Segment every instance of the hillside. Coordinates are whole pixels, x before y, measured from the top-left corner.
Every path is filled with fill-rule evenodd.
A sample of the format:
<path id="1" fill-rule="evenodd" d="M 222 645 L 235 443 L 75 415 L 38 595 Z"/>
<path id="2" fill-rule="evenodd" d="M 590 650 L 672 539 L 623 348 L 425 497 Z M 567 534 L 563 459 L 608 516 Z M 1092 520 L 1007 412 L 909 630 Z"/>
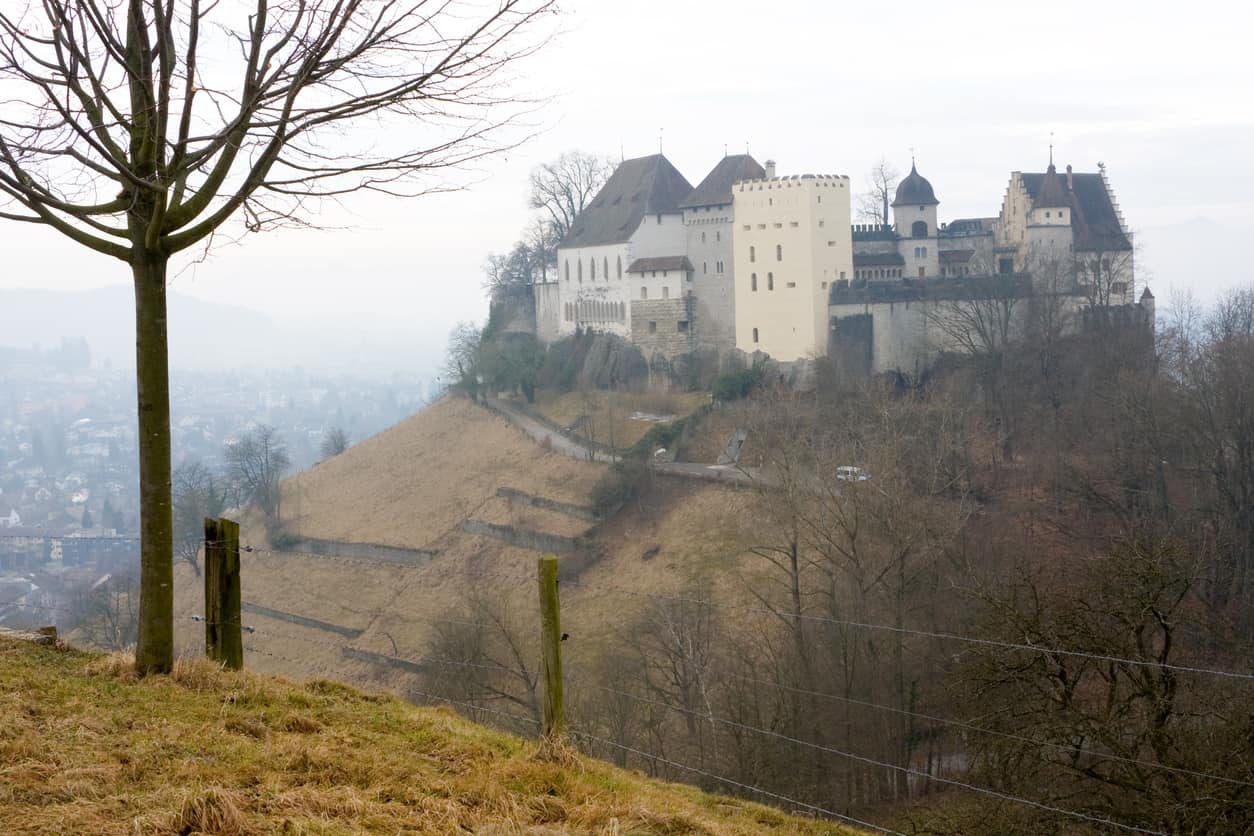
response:
<path id="1" fill-rule="evenodd" d="M 829 834 L 851 832 L 827 823 L 791 817 L 768 807 L 659 782 L 566 752 L 556 759 L 539 755 L 539 744 L 464 722 L 446 709 L 416 708 L 389 696 L 365 694 L 326 679 L 299 684 L 255 674 L 221 672 L 206 662 L 181 660 L 172 676 L 133 681 L 122 657 L 57 651 L 0 636 L 0 774 L 0 833 L 398 833 L 588 833 Z"/>
<path id="2" fill-rule="evenodd" d="M 595 560 L 580 574 L 580 585 L 563 590 L 563 623 L 574 638 L 566 650 L 576 661 L 643 607 L 642 598 L 612 592 L 625 585 L 635 592 L 673 592 L 684 589 L 694 576 L 737 568 L 723 559 L 719 532 L 733 529 L 742 494 L 726 487 L 678 479 L 661 479 L 646 503 L 632 503 L 612 520 L 597 524 L 583 516 L 538 507 L 496 494 L 505 487 L 576 509 L 589 505 L 592 488 L 608 467 L 549 452 L 502 419 L 462 398 L 446 398 L 399 424 L 288 480 L 284 487 L 284 529 L 302 537 L 345 542 L 365 542 L 430 551 L 435 557 L 425 564 L 324 556 L 266 548 L 263 528 L 245 520 L 242 540 L 256 549 L 246 555 L 242 575 L 245 622 L 256 630 L 245 638 L 247 664 L 257 670 L 300 676 L 332 676 L 363 686 L 420 692 L 423 682 L 411 667 L 391 660 L 422 659 L 450 615 L 456 620 L 472 595 L 487 595 L 530 617 L 535 608 L 534 569 L 540 550 L 463 530 L 469 520 L 578 542 Z M 203 647 L 203 627 L 189 617 L 203 611 L 203 582 L 182 564 L 175 577 L 178 649 L 193 652 Z"/>

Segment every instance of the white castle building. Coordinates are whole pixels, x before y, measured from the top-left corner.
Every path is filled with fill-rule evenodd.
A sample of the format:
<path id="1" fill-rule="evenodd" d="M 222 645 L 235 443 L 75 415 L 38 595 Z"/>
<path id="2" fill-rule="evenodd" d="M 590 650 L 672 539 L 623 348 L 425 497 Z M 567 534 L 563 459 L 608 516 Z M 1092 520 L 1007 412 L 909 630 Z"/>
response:
<path id="1" fill-rule="evenodd" d="M 776 175 L 773 161 L 761 166 L 749 155 L 725 156 L 695 189 L 662 154 L 623 161 L 558 246 L 557 281 L 535 286 L 537 333 L 548 342 L 587 329 L 617 334 L 637 343 L 652 362 L 698 350 L 762 352 L 782 362 L 839 354 L 846 365 L 866 373 L 917 370 L 941 351 L 954 349 L 953 338 L 936 327 L 936 309 L 991 292 L 1066 299 L 1066 309 L 1078 318 L 1089 308 L 1118 309 L 1152 319 L 1153 299 L 1147 288 L 1136 305 L 1131 238 L 1102 166 L 1097 173 L 1057 172 L 1052 157 L 1045 173 L 1013 172 L 998 216 L 940 221 L 935 190 L 914 164 L 899 185 L 881 223 L 851 224 L 851 183 L 844 175 Z"/>

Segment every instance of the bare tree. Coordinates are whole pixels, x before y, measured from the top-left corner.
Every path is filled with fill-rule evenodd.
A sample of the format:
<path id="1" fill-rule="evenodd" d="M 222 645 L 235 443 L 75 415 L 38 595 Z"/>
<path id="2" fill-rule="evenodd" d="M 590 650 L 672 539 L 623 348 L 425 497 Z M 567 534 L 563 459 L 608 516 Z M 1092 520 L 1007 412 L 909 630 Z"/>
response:
<path id="1" fill-rule="evenodd" d="M 557 260 L 557 248 L 558 239 L 552 225 L 543 218 L 535 218 L 525 231 L 522 242 L 530 251 L 533 268 L 533 282 L 536 278 L 537 270 L 539 283 L 547 283 L 550 268 L 556 271 Z M 556 280 L 556 272 L 554 272 L 554 280 Z"/>
<path id="2" fill-rule="evenodd" d="M 513 606 L 509 595 L 499 590 L 476 587 L 468 593 L 465 603 L 455 607 L 440 620 L 432 640 L 430 670 L 423 682 L 438 690 L 454 692 L 458 699 L 479 706 L 507 704 L 522 709 L 538 723 L 543 715 L 538 689 L 540 651 L 534 638 L 539 635 L 538 615 L 530 609 Z"/>
<path id="3" fill-rule="evenodd" d="M 482 341 L 482 329 L 473 322 L 463 321 L 456 324 L 450 333 L 441 375 L 452 386 L 460 386 L 466 389 L 471 396 L 472 400 L 477 399 L 479 388 L 476 376 Z"/>
<path id="4" fill-rule="evenodd" d="M 79 244 L 128 264 L 135 289 L 142 549 L 142 613 L 136 660 L 139 672 L 170 670 L 173 664 L 172 531 L 166 283 L 170 257 L 206 245 L 237 215 L 247 231 L 309 224 L 317 201 L 365 189 L 394 194 L 422 192 L 422 176 L 479 159 L 502 147 L 502 128 L 517 119 L 519 107 L 509 107 L 507 74 L 515 62 L 541 43 L 531 34 L 554 7 L 553 0 L 506 0 L 486 5 L 453 1 L 433 7 L 421 0 L 256 0 L 249 4 L 182 0 L 149 3 L 142 0 L 32 0 L 9 3 L 0 15 L 0 77 L 5 87 L 5 117 L 0 126 L 0 218 L 49 226 Z M 355 126 L 372 131 L 372 142 L 349 141 L 345 135 Z M 423 131 L 380 130 L 408 122 L 422 125 Z"/>
<path id="5" fill-rule="evenodd" d="M 900 173 L 885 157 L 881 157 L 868 173 L 869 186 L 867 190 L 857 195 L 855 212 L 858 219 L 865 223 L 889 224 L 888 207 L 895 195 L 896 187 L 900 179 Z"/>
<path id="6" fill-rule="evenodd" d="M 139 614 L 139 577 L 133 569 L 114 575 L 105 575 L 77 598 L 72 616 L 74 630 L 78 631 L 87 642 L 96 647 L 113 651 L 125 650 L 136 642 Z"/>
<path id="7" fill-rule="evenodd" d="M 350 438 L 348 432 L 339 427 L 331 427 L 326 433 L 320 445 L 320 452 L 324 459 L 338 455 L 346 451 L 350 445 Z"/>
<path id="8" fill-rule="evenodd" d="M 217 517 L 225 510 L 228 492 L 226 484 L 201 462 L 191 461 L 179 465 L 172 473 L 174 546 L 176 557 L 188 563 L 199 577 L 200 571 L 198 557 L 203 540 L 203 522 L 205 517 Z"/>
<path id="9" fill-rule="evenodd" d="M 559 241 L 569 233 L 575 220 L 608 179 L 613 170 L 613 164 L 607 159 L 579 151 L 568 151 L 552 162 L 541 165 L 531 173 L 529 207 L 543 211 L 547 216 L 554 240 Z"/>
<path id="10" fill-rule="evenodd" d="M 290 466 L 290 462 L 285 443 L 272 426 L 260 425 L 234 442 L 228 443 L 224 454 L 229 475 L 236 485 L 242 501 L 255 503 L 270 518 L 276 521 L 281 518 L 281 478 Z"/>

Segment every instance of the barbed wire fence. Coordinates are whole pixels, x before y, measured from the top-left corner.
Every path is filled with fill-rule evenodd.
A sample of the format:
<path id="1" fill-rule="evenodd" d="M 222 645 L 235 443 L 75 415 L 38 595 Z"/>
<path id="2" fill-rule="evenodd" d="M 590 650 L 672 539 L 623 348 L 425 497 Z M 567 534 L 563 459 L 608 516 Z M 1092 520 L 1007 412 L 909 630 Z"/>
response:
<path id="1" fill-rule="evenodd" d="M 1118 832 L 1162 834 L 1166 832 L 965 780 L 965 775 L 936 768 L 923 769 L 718 713 L 708 702 L 701 708 L 680 704 L 654 691 L 646 695 L 610 685 L 591 671 L 576 667 L 556 671 L 556 695 L 551 672 L 543 662 L 532 669 L 476 659 L 418 653 L 392 645 L 390 654 L 356 647 L 347 635 L 331 639 L 253 624 L 241 614 L 216 622 L 195 614 L 176 618 L 180 623 L 239 630 L 244 653 L 271 659 L 276 667 L 306 671 L 320 662 L 331 668 L 337 659 L 390 668 L 421 677 L 418 684 L 407 684 L 403 691 L 410 700 L 454 707 L 476 721 L 492 722 L 518 734 L 567 737 L 588 753 L 617 753 L 617 761 L 663 777 L 694 776 L 705 788 L 720 788 L 797 812 L 824 817 L 883 833 L 900 832 L 828 805 L 796 797 L 741 775 L 731 776 L 703 761 L 689 764 L 654 740 L 650 747 L 630 735 L 614 735 L 577 711 L 569 725 L 553 719 L 555 699 L 559 719 L 565 715 L 564 688 L 583 695 L 597 693 L 669 715 L 692 720 L 790 748 L 797 753 L 885 771 L 1056 817 L 1060 821 Z M 1150 667 L 1180 675 L 1213 677 L 1242 686 L 1254 686 L 1254 671 L 1164 663 L 1068 648 L 781 611 L 759 602 L 746 605 L 719 603 L 706 598 L 650 592 L 565 578 L 560 587 L 610 599 L 628 597 L 711 609 L 736 618 L 758 615 L 820 623 L 863 632 L 909 635 L 940 642 L 1130 666 L 1133 670 Z M 906 717 L 976 735 L 1028 744 L 1060 755 L 1123 764 L 1188 779 L 1254 789 L 1254 783 L 1229 776 L 1076 746 L 986 727 L 968 721 L 794 685 L 731 670 L 725 675 L 761 688 L 852 705 L 875 712 Z M 537 574 L 483 570 L 430 563 L 406 571 L 504 582 L 492 594 L 542 602 Z M 504 629 L 501 621 L 448 617 L 437 618 L 357 608 L 336 600 L 338 608 L 366 619 L 385 618 L 493 632 Z M 372 565 L 381 561 L 207 541 L 206 547 L 234 545 L 242 554 Z M 499 689 L 483 690 L 471 678 L 486 675 L 508 675 L 532 690 L 532 700 L 511 699 Z M 52 618 L 71 615 L 73 607 L 29 603 L 22 608 Z M 559 661 L 566 633 L 561 633 L 551 649 Z M 290 641 L 310 652 L 293 651 Z"/>

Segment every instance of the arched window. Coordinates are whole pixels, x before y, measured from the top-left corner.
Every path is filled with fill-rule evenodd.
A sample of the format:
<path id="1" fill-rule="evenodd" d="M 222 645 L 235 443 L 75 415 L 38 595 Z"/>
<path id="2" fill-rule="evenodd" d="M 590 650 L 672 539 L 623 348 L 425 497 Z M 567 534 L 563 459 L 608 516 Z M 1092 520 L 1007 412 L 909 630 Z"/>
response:
<path id="1" fill-rule="evenodd" d="M 757 274 L 753 273 L 751 276 L 751 291 L 757 292 L 758 288 Z"/>
<path id="2" fill-rule="evenodd" d="M 774 288 L 773 273 L 768 272 L 767 283 L 767 287 L 768 291 L 773 291 Z"/>
<path id="3" fill-rule="evenodd" d="M 927 237 L 929 233 L 928 229 L 928 225 L 926 221 L 915 221 L 912 225 L 912 237 L 918 238 L 923 237 Z"/>
<path id="4" fill-rule="evenodd" d="M 753 343 L 757 344 L 759 341 L 759 332 L 757 328 L 752 328 L 752 337 Z"/>
<path id="5" fill-rule="evenodd" d="M 570 278 L 569 259 L 566 259 L 564 265 L 565 271 L 565 281 L 569 282 Z"/>
<path id="6" fill-rule="evenodd" d="M 749 259 L 752 264 L 756 261 L 756 248 L 752 245 L 749 250 Z"/>
<path id="7" fill-rule="evenodd" d="M 583 276 L 582 261 L 581 259 L 577 261 L 577 279 L 579 283 L 582 283 Z"/>
<path id="8" fill-rule="evenodd" d="M 595 258 L 590 258 L 589 264 L 590 274 L 590 281 L 595 281 L 596 277 L 596 271 Z"/>
<path id="9" fill-rule="evenodd" d="M 622 262 L 621 255 L 616 257 L 616 266 L 617 278 L 620 279 L 622 278 Z"/>
<path id="10" fill-rule="evenodd" d="M 782 245 L 777 245 L 776 249 L 776 253 L 777 261 L 782 261 Z"/>

